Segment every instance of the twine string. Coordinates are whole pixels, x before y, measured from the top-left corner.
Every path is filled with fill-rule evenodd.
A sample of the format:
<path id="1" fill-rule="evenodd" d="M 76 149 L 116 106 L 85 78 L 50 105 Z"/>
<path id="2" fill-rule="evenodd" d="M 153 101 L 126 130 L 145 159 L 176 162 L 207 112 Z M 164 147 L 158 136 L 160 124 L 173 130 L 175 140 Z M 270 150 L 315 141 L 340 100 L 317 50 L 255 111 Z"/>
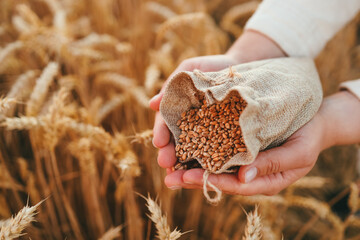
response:
<path id="1" fill-rule="evenodd" d="M 208 180 L 209 175 L 211 174 L 209 170 L 205 170 L 205 171 L 203 175 L 203 193 L 206 198 L 208 202 L 214 205 L 216 205 L 220 202 L 222 195 L 222 191 L 219 189 Z M 215 191 L 215 195 L 212 199 L 208 193 L 209 192 L 207 186 L 208 185 Z"/>

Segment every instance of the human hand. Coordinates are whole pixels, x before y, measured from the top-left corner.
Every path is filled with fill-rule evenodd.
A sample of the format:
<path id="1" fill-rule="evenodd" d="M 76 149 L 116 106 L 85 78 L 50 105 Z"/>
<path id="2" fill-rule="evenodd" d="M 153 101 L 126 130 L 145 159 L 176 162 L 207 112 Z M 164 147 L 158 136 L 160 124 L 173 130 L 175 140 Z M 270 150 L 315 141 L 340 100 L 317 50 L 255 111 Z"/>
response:
<path id="1" fill-rule="evenodd" d="M 236 41 L 226 54 L 222 55 L 218 55 L 198 57 L 193 58 L 183 61 L 169 78 L 169 79 L 175 74 L 180 71 L 191 71 L 195 69 L 198 69 L 205 72 L 221 70 L 230 66 L 251 61 L 279 57 L 284 57 L 285 53 L 270 39 L 260 33 L 249 30 L 244 32 L 240 38 Z M 162 91 L 150 100 L 150 106 L 153 110 L 157 111 L 153 131 L 154 135 L 153 139 L 153 143 L 155 147 L 159 148 L 158 161 L 159 165 L 164 168 L 169 168 L 173 167 L 176 162 L 174 141 L 170 141 L 171 137 L 170 133 L 164 121 L 158 112 L 161 99 L 162 99 L 164 87 L 163 87 Z M 168 173 L 172 171 L 168 169 Z"/>
<path id="2" fill-rule="evenodd" d="M 231 194 L 250 195 L 260 194 L 271 195 L 275 194 L 308 173 L 314 165 L 322 148 L 323 136 L 323 121 L 321 115 L 316 115 L 313 119 L 295 133 L 282 145 L 259 153 L 255 161 L 251 164 L 246 166 L 242 166 L 237 173 L 231 173 L 215 175 L 210 175 L 208 179 L 211 183 L 224 192 Z M 165 179 L 165 184 L 170 188 L 202 188 L 204 169 L 191 169 L 186 171 L 176 171 L 168 175 Z"/>
<path id="3" fill-rule="evenodd" d="M 224 192 L 231 194 L 250 195 L 260 194 L 273 195 L 277 193 L 305 175 L 310 171 L 316 162 L 319 154 L 322 150 L 334 145 L 351 144 L 360 142 L 360 100 L 344 90 L 325 99 L 318 112 L 314 118 L 292 135 L 285 143 L 278 147 L 261 152 L 252 164 L 246 166 L 242 166 L 237 173 L 233 174 L 210 175 L 208 179 L 211 183 Z M 202 183 L 204 169 L 191 169 L 189 170 L 179 170 L 169 174 L 165 179 L 165 183 L 168 187 L 173 189 L 180 188 L 202 188 Z"/>

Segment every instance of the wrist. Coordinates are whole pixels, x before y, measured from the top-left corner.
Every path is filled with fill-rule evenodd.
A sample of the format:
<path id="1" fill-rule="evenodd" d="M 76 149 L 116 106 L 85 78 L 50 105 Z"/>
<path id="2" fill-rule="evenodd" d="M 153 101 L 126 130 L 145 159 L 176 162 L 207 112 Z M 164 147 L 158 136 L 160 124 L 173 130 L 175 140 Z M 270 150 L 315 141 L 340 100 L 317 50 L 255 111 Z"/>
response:
<path id="1" fill-rule="evenodd" d="M 358 124 L 360 121 L 360 101 L 353 95 L 347 91 L 342 91 L 325 98 L 319 110 L 318 114 L 323 119 L 324 137 L 323 149 L 333 146 L 338 145 L 354 144 L 360 142 L 360 125 Z"/>
<path id="2" fill-rule="evenodd" d="M 230 48 L 225 54 L 233 58 L 236 62 L 241 63 L 259 60 L 274 58 L 282 57 L 286 57 L 285 53 L 273 40 L 262 34 L 258 32 L 251 30 L 246 30 Z"/>

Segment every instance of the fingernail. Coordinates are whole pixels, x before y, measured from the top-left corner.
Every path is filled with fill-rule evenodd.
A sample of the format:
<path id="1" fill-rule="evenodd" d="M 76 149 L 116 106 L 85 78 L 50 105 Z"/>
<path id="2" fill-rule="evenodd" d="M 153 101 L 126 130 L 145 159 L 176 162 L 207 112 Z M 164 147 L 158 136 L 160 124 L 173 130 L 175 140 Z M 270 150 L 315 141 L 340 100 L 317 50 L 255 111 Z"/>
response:
<path id="1" fill-rule="evenodd" d="M 152 143 L 153 147 L 158 148 L 154 143 L 154 138 L 152 138 Z"/>
<path id="2" fill-rule="evenodd" d="M 153 101 L 158 98 L 159 94 L 158 94 L 154 96 L 150 99 L 150 102 Z"/>
<path id="3" fill-rule="evenodd" d="M 181 189 L 181 186 L 175 186 L 177 185 L 169 187 L 171 190 L 176 190 Z"/>
<path id="4" fill-rule="evenodd" d="M 245 173 L 245 183 L 249 183 L 250 182 L 256 177 L 257 173 L 257 168 L 255 167 L 251 168 Z"/>
<path id="5" fill-rule="evenodd" d="M 190 185 L 194 183 L 190 182 L 184 182 L 185 184 L 189 184 Z"/>

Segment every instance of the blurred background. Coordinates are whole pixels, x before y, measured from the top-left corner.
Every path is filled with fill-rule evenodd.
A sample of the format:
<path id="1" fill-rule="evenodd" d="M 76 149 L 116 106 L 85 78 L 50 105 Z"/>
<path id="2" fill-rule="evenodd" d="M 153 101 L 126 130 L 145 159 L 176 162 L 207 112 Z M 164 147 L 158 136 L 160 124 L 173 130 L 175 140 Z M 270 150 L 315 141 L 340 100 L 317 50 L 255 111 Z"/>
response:
<path id="1" fill-rule="evenodd" d="M 191 57 L 224 53 L 242 32 L 247 19 L 253 14 L 260 2 L 239 0 L 152 0 L 0 0 L 0 93 L 2 97 L 0 107 L 0 227 L 4 232 L 6 220 L 28 204 L 32 206 L 45 199 L 39 207 L 35 222 L 26 226 L 23 239 L 155 239 L 157 230 L 154 223 L 147 217 L 148 211 L 145 200 L 136 193 L 157 198 L 172 230 L 176 227 L 186 233 L 179 239 L 243 239 L 246 215 L 258 203 L 261 218 L 263 239 L 350 239 L 360 239 L 360 231 L 357 159 L 359 154 L 356 146 L 335 147 L 324 151 L 311 173 L 275 197 L 257 196 L 250 197 L 226 196 L 217 207 L 206 203 L 201 190 L 170 190 L 162 183 L 166 172 L 157 165 L 156 152 L 151 143 L 154 114 L 148 107 L 148 100 L 159 91 L 163 83 L 181 61 Z M 360 77 L 360 14 L 331 40 L 316 59 L 325 95 L 336 92 L 340 82 Z M 114 237 L 103 237 L 107 231 L 117 226 Z"/>

